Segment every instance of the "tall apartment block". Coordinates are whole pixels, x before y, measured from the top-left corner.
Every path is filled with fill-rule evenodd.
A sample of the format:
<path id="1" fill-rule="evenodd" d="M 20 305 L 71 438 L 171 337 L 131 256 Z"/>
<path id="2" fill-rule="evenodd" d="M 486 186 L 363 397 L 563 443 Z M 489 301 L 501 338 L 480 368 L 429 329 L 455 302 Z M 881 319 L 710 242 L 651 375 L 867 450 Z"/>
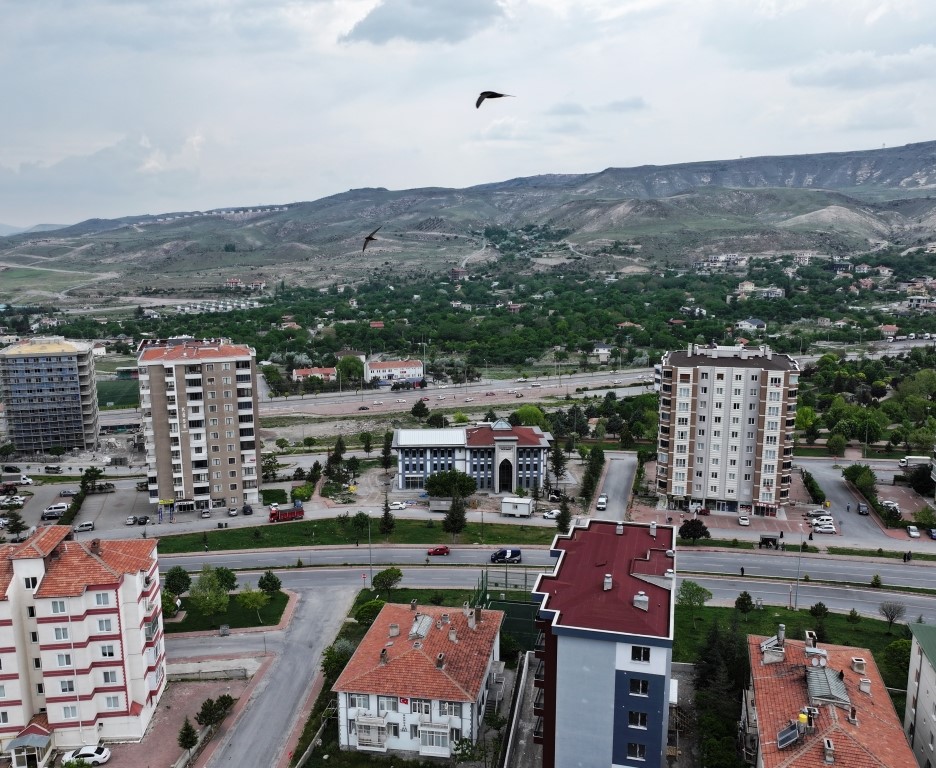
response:
<path id="1" fill-rule="evenodd" d="M 775 515 L 777 507 L 788 499 L 791 480 L 793 441 L 799 371 L 798 363 L 787 355 L 773 353 L 769 347 L 747 348 L 742 346 L 690 345 L 686 351 L 667 352 L 655 371 L 660 398 L 657 473 L 657 489 L 673 509 L 709 508 L 719 511 Z"/>
<path id="2" fill-rule="evenodd" d="M 99 431 L 97 396 L 95 382 L 95 365 L 90 342 L 66 340 L 62 337 L 35 337 L 0 349 L 0 397 L 5 403 L 9 437 L 18 453 L 44 453 L 56 447 L 92 450 L 97 446 Z"/>
<path id="3" fill-rule="evenodd" d="M 22 543 L 0 545 L 0 744 L 4 752 L 12 751 L 13 766 L 45 765 L 51 750 L 109 741 L 140 741 L 151 721 L 167 682 L 156 540 L 74 540 L 71 527 L 54 525 L 42 528 Z"/>
<path id="4" fill-rule="evenodd" d="M 574 766 L 581 768 L 661 768 L 668 764 L 672 653 L 674 632 L 675 533 L 673 527 L 589 519 L 584 526 L 573 526 L 569 535 L 557 535 L 550 554 L 559 559 L 553 573 L 540 575 L 532 594 L 540 603 L 536 621 L 540 632 L 535 649 L 533 714 L 537 717 L 533 742 L 542 745 L 542 768 Z"/>
<path id="5" fill-rule="evenodd" d="M 260 455 L 256 433 L 258 409 L 256 382 L 256 351 L 249 346 L 233 344 L 227 339 L 194 339 L 190 337 L 177 337 L 164 340 L 143 341 L 138 348 L 139 380 L 150 502 L 171 513 L 253 504 L 259 501 Z"/>

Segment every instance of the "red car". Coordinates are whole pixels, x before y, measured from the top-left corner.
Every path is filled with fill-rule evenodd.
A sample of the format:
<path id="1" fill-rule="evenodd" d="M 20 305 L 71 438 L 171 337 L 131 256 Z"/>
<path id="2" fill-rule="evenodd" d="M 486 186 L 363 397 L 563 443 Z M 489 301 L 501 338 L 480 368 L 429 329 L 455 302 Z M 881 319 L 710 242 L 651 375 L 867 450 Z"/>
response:
<path id="1" fill-rule="evenodd" d="M 442 545 L 428 549 L 427 554 L 431 556 L 446 555 L 450 555 L 450 550 L 448 546 Z"/>
<path id="2" fill-rule="evenodd" d="M 428 401 L 431 399 L 428 397 L 422 397 L 421 400 L 424 401 Z"/>

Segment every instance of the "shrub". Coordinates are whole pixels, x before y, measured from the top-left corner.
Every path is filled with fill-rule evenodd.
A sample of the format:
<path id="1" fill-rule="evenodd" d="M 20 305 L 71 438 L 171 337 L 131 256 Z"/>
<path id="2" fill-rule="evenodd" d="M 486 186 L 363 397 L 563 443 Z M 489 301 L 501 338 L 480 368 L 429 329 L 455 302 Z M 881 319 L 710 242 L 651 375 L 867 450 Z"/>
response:
<path id="1" fill-rule="evenodd" d="M 385 601 L 379 600 L 371 600 L 360 606 L 355 613 L 355 620 L 361 625 L 365 627 L 370 627 L 385 604 Z"/>
<path id="2" fill-rule="evenodd" d="M 871 580 L 870 585 L 875 588 L 881 588 L 883 583 L 879 574 L 874 574 Z"/>

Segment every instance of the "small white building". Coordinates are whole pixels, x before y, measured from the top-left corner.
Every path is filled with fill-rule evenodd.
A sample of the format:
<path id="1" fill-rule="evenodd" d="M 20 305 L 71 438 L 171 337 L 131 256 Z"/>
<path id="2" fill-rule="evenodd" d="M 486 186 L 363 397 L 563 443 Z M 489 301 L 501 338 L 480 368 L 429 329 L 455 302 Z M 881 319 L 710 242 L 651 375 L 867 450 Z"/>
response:
<path id="1" fill-rule="evenodd" d="M 422 361 L 414 359 L 401 360 L 365 362 L 364 367 L 364 382 L 381 381 L 412 380 L 418 380 L 424 378 L 424 367 Z"/>
<path id="2" fill-rule="evenodd" d="M 534 501 L 532 498 L 510 497 L 502 498 L 501 507 L 501 516 L 524 517 L 531 517 L 534 509 Z"/>

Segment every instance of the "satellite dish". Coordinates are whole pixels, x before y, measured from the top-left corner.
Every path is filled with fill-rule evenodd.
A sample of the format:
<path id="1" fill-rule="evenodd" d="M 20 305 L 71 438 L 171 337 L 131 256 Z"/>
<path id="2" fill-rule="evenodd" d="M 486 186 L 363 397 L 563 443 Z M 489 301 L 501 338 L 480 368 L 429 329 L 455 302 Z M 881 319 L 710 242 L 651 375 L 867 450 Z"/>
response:
<path id="1" fill-rule="evenodd" d="M 818 657 L 812 657 L 811 656 L 810 661 L 811 666 L 816 667 L 820 666 L 820 658 Z"/>
<path id="2" fill-rule="evenodd" d="M 819 665 L 821 667 L 826 667 L 828 662 L 826 661 L 828 660 L 824 657 L 818 657 Z"/>

